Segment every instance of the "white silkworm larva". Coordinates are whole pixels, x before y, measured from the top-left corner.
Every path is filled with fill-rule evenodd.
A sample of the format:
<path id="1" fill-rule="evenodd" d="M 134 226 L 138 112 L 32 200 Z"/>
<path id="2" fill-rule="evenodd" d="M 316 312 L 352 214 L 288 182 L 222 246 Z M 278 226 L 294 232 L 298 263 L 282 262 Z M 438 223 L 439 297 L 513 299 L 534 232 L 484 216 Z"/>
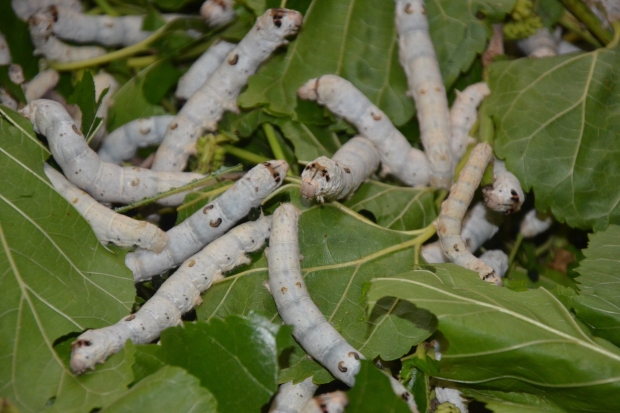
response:
<path id="1" fill-rule="evenodd" d="M 6 41 L 6 40 L 5 36 L 1 33 L 0 34 L 0 65 L 6 65 L 10 64 L 12 60 L 11 59 L 10 50 Z"/>
<path id="2" fill-rule="evenodd" d="M 490 94 L 490 90 L 488 86 L 485 82 L 480 82 L 469 86 L 461 92 L 455 90 L 457 96 L 450 110 L 451 132 L 452 130 L 451 141 L 451 147 L 453 158 L 456 163 L 461 159 L 469 145 L 475 142 L 474 138 L 470 137 L 469 133 L 477 120 L 477 108 L 485 97 Z"/>
<path id="3" fill-rule="evenodd" d="M 445 254 L 449 257 L 450 261 L 465 268 L 478 272 L 481 278 L 486 281 L 493 282 L 498 285 L 502 284 L 501 279 L 492 268 L 469 252 L 461 235 L 461 223 L 476 189 L 479 185 L 486 167 L 492 158 L 492 149 L 488 143 L 479 143 L 473 150 L 456 183 L 452 186 L 449 196 L 442 204 L 437 224 L 437 232 Z"/>
<path id="4" fill-rule="evenodd" d="M 54 19 L 50 12 L 46 11 L 37 13 L 30 18 L 30 35 L 35 48 L 34 54 L 38 56 L 43 56 L 50 60 L 61 62 L 67 62 L 85 60 L 100 56 L 106 53 L 105 49 L 95 46 L 70 46 L 55 37 L 52 32 L 53 31 Z"/>
<path id="5" fill-rule="evenodd" d="M 520 224 L 520 231 L 524 238 L 532 238 L 548 230 L 551 226 L 553 222 L 551 216 L 540 213 L 534 209 L 527 212 L 524 217 Z"/>
<path id="6" fill-rule="evenodd" d="M 100 204 L 86 193 L 73 185 L 61 174 L 47 164 L 44 164 L 44 171 L 60 195 L 68 201 L 91 226 L 98 240 L 105 245 L 110 242 L 123 247 L 130 247 L 136 245 L 157 252 L 161 252 L 168 242 L 168 235 L 156 226 L 145 221 L 138 221 L 126 216 L 118 214 Z"/>
<path id="7" fill-rule="evenodd" d="M 309 400 L 301 409 L 295 412 L 304 413 L 343 413 L 348 404 L 348 398 L 345 392 L 339 391 L 334 391 L 336 392 L 322 394 Z"/>
<path id="8" fill-rule="evenodd" d="M 164 115 L 162 116 L 156 116 L 134 120 L 116 129 L 105 138 L 98 152 L 98 154 L 103 161 L 119 164 L 132 158 L 136 153 L 138 148 L 159 144 L 163 138 L 167 127 L 174 117 L 174 115 Z"/>
<path id="9" fill-rule="evenodd" d="M 158 254 L 142 249 L 127 254 L 125 263 L 133 272 L 135 282 L 148 280 L 154 275 L 159 274 L 179 264 L 209 243 L 223 234 L 237 222 L 248 214 L 250 209 L 260 206 L 262 200 L 280 186 L 288 169 L 288 165 L 285 161 L 274 160 L 256 166 L 240 179 L 229 189 L 213 201 L 167 232 L 169 237 L 169 242 L 166 248 Z"/>
<path id="10" fill-rule="evenodd" d="M 391 174 L 409 186 L 424 186 L 429 184 L 429 166 L 425 154 L 421 151 L 411 147 L 409 143 L 393 124 L 387 116 L 364 95 L 348 81 L 336 75 L 326 75 L 310 80 L 298 90 L 298 96 L 303 99 L 314 100 L 325 106 L 332 112 L 353 124 L 361 135 L 370 140 L 378 149 L 381 159 L 382 167 L 386 168 Z"/>
<path id="11" fill-rule="evenodd" d="M 449 388 L 435 387 L 435 395 L 439 403 L 444 403 L 446 402 L 454 404 L 460 411 L 462 413 L 468 413 L 468 407 L 466 403 L 459 390 Z"/>
<path id="12" fill-rule="evenodd" d="M 81 2 L 78 0 L 11 0 L 11 5 L 15 13 L 21 20 L 26 21 L 36 13 L 47 9 L 51 6 L 56 6 L 59 8 L 70 9 L 76 12 L 81 12 L 82 10 Z"/>
<path id="13" fill-rule="evenodd" d="M 525 199 L 525 195 L 522 189 L 519 181 L 516 176 L 507 170 L 504 162 L 495 158 L 493 170 L 494 176 L 494 183 L 483 188 L 484 203 L 490 208 L 496 211 L 501 212 L 507 215 L 518 211 Z"/>
<path id="14" fill-rule="evenodd" d="M 482 202 L 477 202 L 466 214 L 462 222 L 461 235 L 468 250 L 473 253 L 496 234 L 500 226 L 504 219 L 503 215 L 487 208 Z M 443 251 L 440 241 L 436 241 L 425 245 L 421 248 L 421 253 L 427 263 L 445 263 L 450 261 Z"/>
<path id="15" fill-rule="evenodd" d="M 40 99 L 29 103 L 20 112 L 32 122 L 36 132 L 46 135 L 52 155 L 63 171 L 68 180 L 78 187 L 84 190 L 100 202 L 114 202 L 128 204 L 173 188 L 183 186 L 196 179 L 204 178 L 199 174 L 176 172 L 160 172 L 134 167 L 124 167 L 101 161 L 97 154 L 89 148 L 81 132 L 63 106 L 55 101 Z M 182 203 L 186 194 L 182 193 L 163 198 L 157 202 L 166 205 L 178 205 Z"/>
<path id="16" fill-rule="evenodd" d="M 171 123 L 156 154 L 152 169 L 156 170 L 179 171 L 184 169 L 189 155 L 195 151 L 195 142 L 205 129 L 211 131 L 215 130 L 224 110 L 237 110 L 236 99 L 241 90 L 245 86 L 250 75 L 254 74 L 261 63 L 268 58 L 275 49 L 287 43 L 285 37 L 296 33 L 302 22 L 302 16 L 298 11 L 277 8 L 269 10 L 259 17 L 253 27 L 237 46 L 228 53 L 226 59 L 189 99 Z"/>
<path id="17" fill-rule="evenodd" d="M 508 257 L 503 251 L 499 250 L 490 250 L 483 253 L 479 258 L 493 269 L 498 276 L 503 278 L 505 274 L 508 269 L 509 264 Z"/>
<path id="18" fill-rule="evenodd" d="M 541 28 L 536 31 L 536 33 L 528 37 L 517 42 L 518 47 L 529 57 L 534 58 L 538 58 L 554 56 L 558 54 L 560 41 L 561 37 L 555 35 L 546 28 Z"/>
<path id="19" fill-rule="evenodd" d="M 1 104 L 8 107 L 13 110 L 17 110 L 19 105 L 19 102 L 10 94 L 3 88 L 0 88 L 0 104 Z"/>
<path id="20" fill-rule="evenodd" d="M 201 7 L 200 13 L 210 27 L 217 27 L 225 25 L 235 19 L 236 14 L 233 8 L 234 6 L 234 0 L 206 0 Z"/>
<path id="21" fill-rule="evenodd" d="M 27 83 L 23 85 L 23 88 L 27 102 L 30 102 L 34 100 L 39 99 L 45 95 L 46 93 L 55 88 L 59 81 L 60 77 L 57 71 L 53 69 L 49 69 L 39 73 Z"/>
<path id="22" fill-rule="evenodd" d="M 377 170 L 380 160 L 379 153 L 371 141 L 363 137 L 358 136 L 353 138 L 344 144 L 334 155 L 332 159 L 322 156 L 313 161 L 306 166 L 301 175 L 302 179 L 301 192 L 302 196 L 308 199 L 316 198 L 320 202 L 333 199 L 346 199 L 353 195 L 357 188 L 373 173 Z"/>
<path id="23" fill-rule="evenodd" d="M 223 62 L 228 54 L 236 45 L 225 41 L 220 41 L 208 49 L 195 61 L 184 75 L 179 79 L 175 95 L 179 99 L 188 100 L 201 86 L 216 70 Z"/>
<path id="24" fill-rule="evenodd" d="M 293 336 L 308 354 L 330 371 L 334 376 L 350 386 L 354 386 L 356 373 L 361 369 L 360 358 L 365 358 L 345 340 L 340 334 L 326 319 L 310 297 L 300 270 L 300 254 L 298 238 L 298 223 L 300 212 L 293 204 L 282 204 L 274 213 L 269 248 L 266 252 L 269 271 L 269 288 L 284 324 L 294 326 Z"/>
<path id="25" fill-rule="evenodd" d="M 410 92 L 415 102 L 421 133 L 420 137 L 429 163 L 431 173 L 430 180 L 431 186 L 446 188 L 450 188 L 452 184 L 454 164 L 450 144 L 451 129 L 447 98 L 434 48 L 429 33 L 429 26 L 423 0 L 396 0 L 396 23 L 399 39 L 399 55 L 401 64 L 405 70 Z"/>
<path id="26" fill-rule="evenodd" d="M 153 297 L 146 302 L 137 313 L 130 315 L 111 326 L 95 330 L 89 330 L 80 335 L 72 345 L 71 360 L 70 364 L 73 372 L 80 374 L 97 363 L 101 363 L 110 355 L 118 352 L 127 340 L 131 340 L 134 344 L 147 344 L 158 338 L 163 330 L 178 324 L 182 315 L 201 303 L 200 294 L 210 287 L 213 282 L 223 277 L 222 274 L 250 261 L 245 253 L 255 251 L 262 247 L 270 232 L 271 221 L 270 217 L 261 216 L 257 221 L 244 224 L 237 227 L 185 261 L 181 267 L 165 281 Z"/>
<path id="27" fill-rule="evenodd" d="M 313 396 L 319 385 L 314 384 L 311 376 L 303 381 L 295 384 L 291 381 L 281 385 L 270 407 L 269 413 L 298 413 Z"/>
<path id="28" fill-rule="evenodd" d="M 389 374 L 386 373 L 390 381 L 391 386 L 394 393 L 407 403 L 409 408 L 412 413 L 420 413 L 417 407 L 417 405 L 413 396 L 404 386 L 401 382 L 396 379 Z"/>

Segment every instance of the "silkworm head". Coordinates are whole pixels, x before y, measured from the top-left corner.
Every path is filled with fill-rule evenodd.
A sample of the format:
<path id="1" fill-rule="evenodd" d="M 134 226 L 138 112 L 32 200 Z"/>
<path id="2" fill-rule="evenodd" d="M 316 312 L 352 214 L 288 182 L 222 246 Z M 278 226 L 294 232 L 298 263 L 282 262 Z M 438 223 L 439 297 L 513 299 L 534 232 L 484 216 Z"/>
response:
<path id="1" fill-rule="evenodd" d="M 77 338 L 78 339 L 71 344 L 71 355 L 70 366 L 72 371 L 76 374 L 82 374 L 88 369 L 94 369 L 95 364 L 103 361 L 107 355 L 106 352 L 105 340 L 100 337 L 102 330 L 88 330 Z"/>
<path id="2" fill-rule="evenodd" d="M 312 199 L 316 196 L 317 190 L 317 186 L 316 182 L 304 180 L 302 183 L 301 188 L 301 194 L 304 198 L 308 199 Z"/>

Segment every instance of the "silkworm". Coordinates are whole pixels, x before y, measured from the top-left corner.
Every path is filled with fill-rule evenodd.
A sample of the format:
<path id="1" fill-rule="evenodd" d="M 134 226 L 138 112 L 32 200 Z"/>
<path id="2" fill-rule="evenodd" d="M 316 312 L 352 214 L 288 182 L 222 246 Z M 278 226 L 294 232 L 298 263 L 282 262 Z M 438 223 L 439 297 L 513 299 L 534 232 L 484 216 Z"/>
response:
<path id="1" fill-rule="evenodd" d="M 551 226 L 553 221 L 551 217 L 547 215 L 539 213 L 534 208 L 526 213 L 523 219 L 520 224 L 520 232 L 524 238 L 532 238 L 548 230 Z"/>
<path id="2" fill-rule="evenodd" d="M 236 99 L 250 76 L 255 73 L 261 63 L 268 58 L 273 51 L 280 46 L 286 44 L 285 38 L 297 32 L 302 22 L 302 17 L 299 12 L 285 9 L 270 9 L 258 19 L 253 27 L 237 46 L 228 53 L 227 58 L 190 98 L 172 121 L 156 154 L 152 170 L 180 171 L 184 169 L 189 155 L 195 151 L 195 143 L 205 129 L 211 131 L 216 130 L 217 123 L 225 110 L 237 111 Z M 233 56 L 237 56 L 235 63 L 231 65 L 230 61 Z"/>
<path id="3" fill-rule="evenodd" d="M 54 18 L 48 10 L 34 14 L 29 20 L 30 28 L 30 35 L 35 48 L 34 54 L 38 56 L 43 56 L 49 60 L 61 62 L 67 62 L 85 60 L 100 56 L 106 53 L 105 49 L 97 46 L 70 46 L 58 39 L 53 34 Z"/>
<path id="4" fill-rule="evenodd" d="M 468 413 L 468 407 L 459 390 L 453 389 L 451 388 L 435 387 L 435 397 L 439 403 L 451 403 L 455 405 L 459 409 L 461 413 Z"/>
<path id="5" fill-rule="evenodd" d="M 167 190 L 184 185 L 203 176 L 198 174 L 175 172 L 158 172 L 135 167 L 121 167 L 101 160 L 95 152 L 89 148 L 82 134 L 67 111 L 60 103 L 49 100 L 40 99 L 29 103 L 20 112 L 32 122 L 36 132 L 46 135 L 52 155 L 63 171 L 68 180 L 101 202 L 131 203 Z M 179 205 L 185 197 L 185 192 L 162 199 L 158 202 L 165 205 Z"/>
<path id="6" fill-rule="evenodd" d="M 516 176 L 506 169 L 505 162 L 495 159 L 493 171 L 494 175 L 494 183 L 483 188 L 484 201 L 487 206 L 492 209 L 503 213 L 507 215 L 518 211 L 525 199 L 525 195 L 522 189 L 519 181 Z"/>
<path id="7" fill-rule="evenodd" d="M 55 88 L 59 81 L 60 77 L 57 71 L 49 69 L 39 73 L 28 82 L 23 85 L 23 88 L 27 102 L 30 102 L 34 100 L 39 99 L 45 95 L 46 93 Z"/>
<path id="8" fill-rule="evenodd" d="M 139 148 L 155 145 L 160 143 L 169 124 L 174 117 L 172 114 L 138 119 L 130 122 L 116 129 L 107 136 L 103 141 L 98 153 L 102 161 L 118 164 L 124 161 L 130 160 L 136 153 Z"/>
<path id="9" fill-rule="evenodd" d="M 222 26 L 232 21 L 237 16 L 233 8 L 234 4 L 234 0 L 207 0 L 202 4 L 200 11 L 201 16 L 203 17 L 209 26 L 214 27 Z"/>
<path id="10" fill-rule="evenodd" d="M 482 202 L 478 202 L 467 212 L 462 222 L 461 235 L 468 250 L 473 253 L 481 247 L 485 242 L 493 237 L 497 232 L 504 219 L 503 215 L 487 208 Z M 450 262 L 449 258 L 444 254 L 440 241 L 436 241 L 425 245 L 421 249 L 421 253 L 427 263 L 441 263 Z"/>
<path id="11" fill-rule="evenodd" d="M 413 394 L 406 389 L 402 383 L 390 375 L 386 373 L 390 381 L 391 386 L 394 393 L 402 399 L 407 404 L 409 408 L 412 413 L 420 413 L 417 407 Z"/>
<path id="12" fill-rule="evenodd" d="M 190 98 L 200 87 L 216 70 L 224 61 L 227 55 L 236 45 L 225 41 L 221 41 L 207 49 L 195 62 L 194 62 L 186 73 L 179 79 L 175 95 L 179 99 L 186 100 Z"/>
<path id="13" fill-rule="evenodd" d="M 450 188 L 452 184 L 454 163 L 452 157 L 450 141 L 451 131 L 450 118 L 446 93 L 434 48 L 429 33 L 429 26 L 423 0 L 396 0 L 396 24 L 399 40 L 399 57 L 408 81 L 409 91 L 415 102 L 421 134 L 420 138 L 425 150 L 431 172 L 430 181 L 431 186 L 446 188 Z"/>
<path id="14" fill-rule="evenodd" d="M 509 266 L 508 256 L 504 252 L 500 250 L 490 250 L 483 253 L 479 258 L 485 263 L 493 269 L 498 276 L 503 278 Z"/>
<path id="15" fill-rule="evenodd" d="M 288 163 L 276 160 L 257 165 L 218 198 L 196 212 L 181 223 L 168 231 L 169 242 L 166 248 L 158 254 L 142 249 L 127 254 L 125 264 L 132 270 L 135 282 L 144 281 L 179 264 L 209 243 L 223 234 L 237 222 L 248 214 L 251 208 L 259 207 L 264 198 L 280 186 L 288 169 Z"/>
<path id="16" fill-rule="evenodd" d="M 380 161 L 379 154 L 372 142 L 365 138 L 359 136 L 353 138 L 344 144 L 334 155 L 332 159 L 322 156 L 311 162 L 307 165 L 301 175 L 302 179 L 301 192 L 302 196 L 308 199 L 316 199 L 320 202 L 333 199 L 346 199 L 353 195 L 356 190 L 371 174 L 377 170 Z"/>
<path id="17" fill-rule="evenodd" d="M 79 336 L 72 345 L 70 366 L 74 373 L 80 374 L 89 368 L 93 369 L 96 363 L 101 363 L 109 356 L 119 351 L 129 339 L 135 344 L 147 344 L 158 338 L 163 330 L 178 324 L 182 315 L 201 303 L 200 294 L 210 287 L 214 280 L 222 279 L 222 274 L 250 261 L 246 253 L 255 251 L 262 247 L 270 232 L 271 221 L 270 217 L 261 216 L 257 221 L 244 224 L 233 229 L 227 234 L 216 240 L 201 251 L 187 259 L 177 271 L 166 280 L 153 297 L 146 302 L 137 313 L 122 319 L 114 325 L 95 330 L 88 330 Z"/>
<path id="18" fill-rule="evenodd" d="M 0 65 L 7 65 L 11 63 L 11 56 L 9 47 L 5 37 L 1 32 L 0 34 Z"/>
<path id="19" fill-rule="evenodd" d="M 17 85 L 22 85 L 25 81 L 25 79 L 22 68 L 19 64 L 11 64 L 9 67 L 8 72 L 9 80 L 13 83 Z"/>
<path id="20" fill-rule="evenodd" d="M 558 31 L 559 37 L 552 33 L 546 28 L 541 28 L 536 31 L 536 33 L 528 37 L 517 42 L 518 47 L 529 57 L 536 58 L 548 57 L 557 55 L 559 50 L 559 45 L 561 37 L 561 32 Z"/>
<path id="21" fill-rule="evenodd" d="M 364 356 L 352 347 L 325 318 L 308 294 L 300 268 L 300 253 L 298 239 L 298 223 L 300 211 L 291 204 L 282 204 L 273 214 L 272 230 L 269 248 L 266 252 L 269 272 L 269 288 L 284 324 L 293 326 L 293 336 L 310 356 L 325 367 L 338 379 L 350 386 L 354 386 L 355 378 L 361 367 L 359 360 Z"/>
<path id="22" fill-rule="evenodd" d="M 309 400 L 301 409 L 295 412 L 304 413 L 343 413 L 348 404 L 348 398 L 345 392 L 339 391 L 334 391 L 336 392 L 327 393 L 320 395 Z"/>
<path id="23" fill-rule="evenodd" d="M 473 150 L 464 168 L 461 172 L 457 181 L 451 188 L 449 196 L 442 204 L 437 224 L 437 232 L 445 254 L 449 257 L 451 262 L 477 272 L 483 280 L 501 285 L 501 278 L 495 273 L 493 269 L 469 252 L 461 235 L 461 224 L 467 209 L 470 204 L 476 189 L 479 185 L 486 167 L 493 155 L 489 143 L 479 143 Z"/>
<path id="24" fill-rule="evenodd" d="M 37 12 L 46 10 L 51 6 L 55 6 L 59 8 L 72 10 L 76 12 L 82 12 L 82 6 L 80 0 L 11 0 L 11 5 L 15 13 L 21 20 L 26 21 Z"/>
<path id="25" fill-rule="evenodd" d="M 44 171 L 59 194 L 69 202 L 90 225 L 97 238 L 102 244 L 113 243 L 122 247 L 130 247 L 135 245 L 156 252 L 161 252 L 168 242 L 168 235 L 156 226 L 145 221 L 138 221 L 115 212 L 100 204 L 86 193 L 70 183 L 65 177 L 47 164 L 44 164 Z"/>
<path id="26" fill-rule="evenodd" d="M 469 86 L 461 92 L 455 90 L 457 96 L 450 110 L 451 132 L 452 130 L 451 141 L 451 148 L 453 159 L 457 162 L 461 159 L 469 145 L 476 141 L 469 134 L 471 129 L 477 121 L 477 108 L 485 97 L 490 94 L 490 90 L 487 84 L 483 82 L 480 82 Z"/>
<path id="27" fill-rule="evenodd" d="M 318 386 L 312 382 L 312 376 L 296 384 L 291 381 L 281 385 L 269 409 L 269 413 L 298 413 L 312 398 Z"/>
<path id="28" fill-rule="evenodd" d="M 348 81 L 336 75 L 324 75 L 319 78 L 311 79 L 296 92 L 301 99 L 314 100 L 325 106 L 333 113 L 342 117 L 356 127 L 360 135 L 368 139 L 377 147 L 381 160 L 382 167 L 405 184 L 411 186 L 424 186 L 429 184 L 429 167 L 427 159 L 424 153 L 418 149 L 412 148 L 404 136 L 395 127 L 387 116 L 354 86 Z"/>

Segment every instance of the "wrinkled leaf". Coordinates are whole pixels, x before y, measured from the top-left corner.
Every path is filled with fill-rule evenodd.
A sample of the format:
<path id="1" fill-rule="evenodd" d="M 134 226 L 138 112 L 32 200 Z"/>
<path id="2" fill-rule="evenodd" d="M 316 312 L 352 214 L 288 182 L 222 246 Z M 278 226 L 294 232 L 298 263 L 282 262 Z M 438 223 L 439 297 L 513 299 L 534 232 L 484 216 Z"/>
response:
<path id="1" fill-rule="evenodd" d="M 460 391 L 466 396 L 485 403 L 486 408 L 496 413 L 565 413 L 566 411 L 550 401 L 543 397 L 525 393 L 507 392 L 484 390 L 478 390 L 465 388 Z"/>
<path id="2" fill-rule="evenodd" d="M 581 276 L 576 279 L 580 293 L 572 299 L 572 304 L 578 317 L 592 328 L 594 334 L 610 341 L 620 346 L 620 227 L 613 225 L 605 231 L 590 235 L 590 241 L 587 249 L 583 250 L 586 259 L 582 260 L 576 270 Z"/>
<path id="3" fill-rule="evenodd" d="M 379 355 L 386 360 L 393 360 L 408 352 L 412 346 L 427 338 L 434 330 L 436 321 L 429 313 L 415 308 L 406 302 L 387 299 L 381 302 L 367 320 L 365 313 L 366 306 L 361 300 L 364 283 L 374 277 L 387 276 L 411 269 L 414 262 L 413 237 L 394 231 L 387 230 L 372 224 L 351 212 L 347 213 L 332 204 L 310 207 L 303 212 L 300 222 L 299 236 L 301 252 L 303 256 L 302 270 L 308 290 L 315 303 L 326 317 L 351 345 L 359 350 L 370 360 Z M 267 262 L 263 256 L 248 267 L 242 268 L 235 275 L 213 285 L 203 296 L 204 302 L 197 310 L 198 318 L 207 320 L 234 314 L 248 314 L 253 311 L 268 317 L 274 321 L 280 321 L 272 297 L 262 285 L 267 278 Z M 307 358 L 297 356 L 290 360 L 291 364 L 286 377 L 298 381 L 310 376 L 311 367 Z M 290 197 L 299 202 L 298 193 Z"/>
<path id="4" fill-rule="evenodd" d="M 611 346 L 601 346 L 579 325 L 568 310 L 545 288 L 518 293 L 483 282 L 475 273 L 451 264 L 435 266 L 435 274 L 429 270 L 412 271 L 395 277 L 374 279 L 367 298 L 371 307 L 380 299 L 387 296 L 402 299 L 433 312 L 439 320 L 438 329 L 446 340 L 441 343 L 442 355 L 438 378 L 499 390 L 523 391 L 547 397 L 558 405 L 569 410 L 607 412 L 620 410 L 620 400 L 617 396 L 620 386 L 620 350 Z"/>
<path id="5" fill-rule="evenodd" d="M 617 117 L 620 112 L 620 89 L 615 79 L 620 73 L 620 52 L 600 49 L 595 52 L 541 59 L 521 59 L 511 62 L 496 63 L 491 68 L 490 86 L 493 93 L 483 104 L 485 113 L 493 118 L 496 127 L 495 148 L 499 157 L 506 158 L 507 166 L 519 179 L 525 190 L 535 189 L 537 209 L 544 211 L 550 208 L 558 220 L 580 228 L 604 229 L 611 223 L 620 223 L 620 195 L 615 184 L 620 173 L 620 124 Z"/>
<path id="6" fill-rule="evenodd" d="M 360 372 L 356 375 L 354 387 L 347 394 L 349 401 L 346 411 L 348 413 L 382 412 L 391 413 L 406 413 L 410 412 L 409 407 L 400 397 L 396 395 L 392 389 L 388 376 L 375 367 L 371 361 L 366 361 L 362 360 Z"/>
<path id="7" fill-rule="evenodd" d="M 140 381 L 115 401 L 102 409 L 101 413 L 129 413 L 133 412 L 166 413 L 172 412 L 185 413 L 199 412 L 210 413 L 217 413 L 217 403 L 214 397 L 208 390 L 201 386 L 198 379 L 179 367 L 165 366 L 156 372 Z"/>
<path id="8" fill-rule="evenodd" d="M 70 371 L 66 362 L 53 347 L 56 340 L 70 333 L 110 325 L 130 312 L 134 294 L 132 273 L 124 266 L 124 254 L 107 250 L 97 241 L 89 225 L 64 198 L 57 194 L 43 172 L 43 163 L 49 153 L 38 140 L 29 122 L 14 112 L 0 106 L 0 167 L 3 172 L 0 185 L 0 274 L 0 288 L 5 296 L 0 302 L 0 330 L 3 338 L 0 343 L 0 394 L 15 402 L 22 412 L 43 411 L 49 400 L 53 410 L 63 412 L 86 411 L 99 406 L 119 395 L 132 380 L 130 365 L 118 354 L 100 372 L 76 377 Z"/>
<path id="9" fill-rule="evenodd" d="M 350 199 L 343 204 L 364 216 L 370 215 L 378 225 L 387 228 L 402 231 L 415 230 L 429 225 L 437 216 L 433 190 L 428 188 L 422 188 L 400 187 L 370 180 L 363 184 Z"/>
<path id="10" fill-rule="evenodd" d="M 214 319 L 209 322 L 186 323 L 183 327 L 167 329 L 161 335 L 161 346 L 151 345 L 137 347 L 137 363 L 144 359 L 148 360 L 150 368 L 159 369 L 159 365 L 153 358 L 166 364 L 183 368 L 200 380 L 201 385 L 209 390 L 216 397 L 220 412 L 255 412 L 268 402 L 277 389 L 277 357 L 282 350 L 290 345 L 290 329 L 277 326 L 260 317 L 247 317 L 231 316 L 224 319 Z"/>

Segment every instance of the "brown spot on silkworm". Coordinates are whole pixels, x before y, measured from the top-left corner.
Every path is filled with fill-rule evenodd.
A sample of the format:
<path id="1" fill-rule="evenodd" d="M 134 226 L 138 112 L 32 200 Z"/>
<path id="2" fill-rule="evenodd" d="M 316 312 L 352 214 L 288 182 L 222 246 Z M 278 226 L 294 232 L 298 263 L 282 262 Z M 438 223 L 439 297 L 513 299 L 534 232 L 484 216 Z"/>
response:
<path id="1" fill-rule="evenodd" d="M 411 395 L 407 392 L 405 392 L 401 394 L 401 398 L 405 401 L 407 402 L 409 400 L 410 396 Z"/>
<path id="2" fill-rule="evenodd" d="M 346 372 L 348 371 L 347 367 L 344 366 L 344 361 L 342 361 L 338 363 L 338 369 L 342 372 Z"/>
<path id="3" fill-rule="evenodd" d="M 412 14 L 413 12 L 413 8 L 411 4 L 412 3 L 407 3 L 404 10 L 406 14 Z"/>
<path id="4" fill-rule="evenodd" d="M 351 173 L 351 170 L 347 167 L 345 167 L 343 168 L 346 173 Z"/>
<path id="5" fill-rule="evenodd" d="M 207 211 L 213 209 L 214 207 L 214 205 L 208 205 L 203 208 L 203 214 L 207 214 Z"/>
<path id="6" fill-rule="evenodd" d="M 426 94 L 426 90 L 425 89 L 421 89 L 420 92 L 420 94 L 425 95 Z"/>
<path id="7" fill-rule="evenodd" d="M 73 348 L 86 347 L 91 346 L 92 343 L 90 341 L 86 340 L 78 340 L 74 342 L 73 342 L 71 346 Z"/>
<path id="8" fill-rule="evenodd" d="M 131 186 L 135 186 L 134 187 L 139 185 L 140 181 L 140 179 L 139 178 L 135 178 L 135 179 L 131 181 Z"/>
<path id="9" fill-rule="evenodd" d="M 152 129 L 148 128 L 144 128 L 146 129 L 140 129 L 139 132 L 144 135 L 147 135 L 150 131 Z"/>
<path id="10" fill-rule="evenodd" d="M 348 353 L 348 356 L 353 357 L 357 360 L 359 360 L 359 358 L 360 358 L 358 353 L 352 351 Z"/>
<path id="11" fill-rule="evenodd" d="M 441 91 L 440 87 L 436 87 L 435 90 L 437 92 L 441 92 Z"/>
<path id="12" fill-rule="evenodd" d="M 296 284 L 295 284 L 298 288 L 302 288 L 301 282 L 296 282 Z"/>
<path id="13" fill-rule="evenodd" d="M 238 63 L 238 58 L 239 58 L 238 54 L 235 54 L 229 58 L 227 62 L 231 65 L 236 65 L 237 61 Z"/>
<path id="14" fill-rule="evenodd" d="M 196 263 L 194 259 L 191 259 L 188 264 L 188 267 L 193 267 L 195 264 Z"/>
<path id="15" fill-rule="evenodd" d="M 326 181 L 329 182 L 330 182 L 330 177 L 328 173 L 325 173 L 324 176 Z"/>
<path id="16" fill-rule="evenodd" d="M 456 252 L 460 252 L 458 248 L 458 244 L 454 244 L 453 247 L 453 248 Z"/>
<path id="17" fill-rule="evenodd" d="M 127 322 L 132 320 L 135 319 L 135 314 L 132 314 L 128 316 L 124 321 L 128 321 Z"/>
<path id="18" fill-rule="evenodd" d="M 72 128 L 75 133 L 81 136 L 83 136 L 82 132 L 79 130 L 75 124 L 72 124 Z"/>
<path id="19" fill-rule="evenodd" d="M 371 112 L 371 115 L 374 120 L 377 121 L 381 120 L 382 118 L 381 114 L 376 114 L 373 112 Z"/>
<path id="20" fill-rule="evenodd" d="M 422 7 L 421 12 L 421 14 L 425 15 L 426 13 L 425 7 Z"/>
<path id="21" fill-rule="evenodd" d="M 73 202 L 74 204 L 78 202 L 80 200 L 77 198 L 75 198 L 72 200 L 72 204 Z"/>
<path id="22" fill-rule="evenodd" d="M 283 287 L 282 286 L 281 291 L 283 294 L 287 292 L 289 290 L 285 287 Z"/>
<path id="23" fill-rule="evenodd" d="M 170 130 L 173 130 L 177 128 L 178 127 L 178 123 L 175 122 L 170 125 Z"/>
<path id="24" fill-rule="evenodd" d="M 221 224 L 222 220 L 222 218 L 218 218 L 218 219 L 214 221 L 210 221 L 210 223 L 209 223 L 211 227 L 217 227 Z"/>
<path id="25" fill-rule="evenodd" d="M 278 28 L 280 28 L 282 24 L 282 20 L 286 11 L 285 9 L 279 8 L 273 8 L 275 9 L 271 9 L 271 14 L 273 19 L 274 25 Z"/>

